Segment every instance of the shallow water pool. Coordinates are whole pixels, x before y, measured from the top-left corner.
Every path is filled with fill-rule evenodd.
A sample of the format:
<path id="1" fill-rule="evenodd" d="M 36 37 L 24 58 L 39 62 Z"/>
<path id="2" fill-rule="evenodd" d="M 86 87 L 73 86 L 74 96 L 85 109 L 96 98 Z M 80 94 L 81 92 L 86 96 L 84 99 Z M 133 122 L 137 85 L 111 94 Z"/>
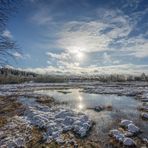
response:
<path id="1" fill-rule="evenodd" d="M 93 94 L 85 93 L 80 91 L 82 90 L 78 89 L 69 89 L 67 90 L 44 90 L 36 91 L 36 93 L 48 95 L 52 97 L 56 100 L 62 102 L 66 102 L 68 103 L 67 106 L 78 111 L 85 111 L 89 109 L 87 108 L 92 108 L 98 105 L 108 106 L 112 106 L 114 110 L 122 110 L 122 112 L 126 114 L 126 113 L 135 114 L 135 111 L 140 103 L 141 102 L 139 102 L 131 97 L 123 96 L 111 95 Z"/>
<path id="2" fill-rule="evenodd" d="M 56 100 L 60 102 L 67 102 L 67 104 L 63 105 L 67 108 L 69 108 L 79 112 L 79 111 L 84 113 L 88 115 L 90 119 L 91 119 L 96 123 L 90 135 L 91 140 L 92 138 L 102 143 L 106 143 L 108 136 L 107 136 L 110 129 L 118 127 L 120 120 L 124 119 L 128 119 L 131 120 L 144 131 L 143 135 L 146 136 L 148 132 L 147 126 L 147 122 L 142 120 L 140 117 L 140 113 L 138 109 L 138 108 L 141 104 L 142 103 L 132 97 L 122 96 L 113 95 L 93 94 L 85 93 L 81 91 L 81 89 L 66 89 L 60 90 L 43 90 L 35 91 L 35 93 L 41 94 L 48 95 L 52 97 Z M 92 109 L 88 109 L 88 108 L 92 108 L 96 106 L 96 105 L 111 106 L 112 106 L 112 110 L 104 110 L 100 112 L 97 112 Z"/>

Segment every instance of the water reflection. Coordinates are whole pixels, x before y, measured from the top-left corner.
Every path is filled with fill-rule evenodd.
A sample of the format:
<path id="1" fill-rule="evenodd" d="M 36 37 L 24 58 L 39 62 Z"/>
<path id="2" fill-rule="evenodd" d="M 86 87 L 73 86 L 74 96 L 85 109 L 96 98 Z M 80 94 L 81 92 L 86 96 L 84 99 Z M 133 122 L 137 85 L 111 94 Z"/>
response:
<path id="1" fill-rule="evenodd" d="M 80 94 L 76 94 L 78 95 L 77 99 L 78 97 L 78 103 L 77 107 L 78 111 L 82 111 L 84 108 L 83 98 Z"/>
<path id="2" fill-rule="evenodd" d="M 84 109 L 84 105 L 80 102 L 78 105 L 78 109 L 80 110 Z"/>
<path id="3" fill-rule="evenodd" d="M 81 95 L 79 93 L 78 97 L 81 102 L 83 99 Z"/>
<path id="4" fill-rule="evenodd" d="M 116 110 L 122 110 L 122 113 L 127 114 L 135 114 L 135 110 L 137 110 L 137 105 L 138 107 L 139 102 L 138 102 L 134 99 L 130 97 L 122 96 L 110 95 L 92 94 L 84 93 L 79 91 L 81 90 L 78 89 L 69 89 L 68 91 L 72 93 L 70 93 L 64 94 L 60 92 L 57 91 L 59 90 L 47 90 L 37 91 L 34 93 L 44 94 L 48 95 L 54 98 L 59 101 L 69 102 L 68 103 L 68 107 L 70 107 L 72 109 L 81 110 L 85 110 L 88 108 L 92 108 L 96 106 L 96 105 L 111 106 Z"/>
<path id="5" fill-rule="evenodd" d="M 45 94 L 51 96 L 57 100 L 60 101 L 68 102 L 65 107 L 72 109 L 73 109 L 78 112 L 85 112 L 89 117 L 91 119 L 96 122 L 95 129 L 95 130 L 99 136 L 103 138 L 101 139 L 102 141 L 107 134 L 108 136 L 108 130 L 109 132 L 111 126 L 117 126 L 113 124 L 115 120 L 124 119 L 130 119 L 140 127 L 147 129 L 146 127 L 147 125 L 143 122 L 138 122 L 139 116 L 139 112 L 137 108 L 140 104 L 140 102 L 136 100 L 131 97 L 123 96 L 112 95 L 92 94 L 80 92 L 80 90 L 78 89 L 69 89 L 68 91 L 72 93 L 63 94 L 65 93 L 58 92 L 58 90 L 51 90 L 37 91 L 34 93 Z M 96 105 L 111 106 L 113 109 L 111 111 L 105 110 L 100 112 L 96 112 L 92 109 L 86 109 L 88 108 L 92 108 L 96 106 Z"/>

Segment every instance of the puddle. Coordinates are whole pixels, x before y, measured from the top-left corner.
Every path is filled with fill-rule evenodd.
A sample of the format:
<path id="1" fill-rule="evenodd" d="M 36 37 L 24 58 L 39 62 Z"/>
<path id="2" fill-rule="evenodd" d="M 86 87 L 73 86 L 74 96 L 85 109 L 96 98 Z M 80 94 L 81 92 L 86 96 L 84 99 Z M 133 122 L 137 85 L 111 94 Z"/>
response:
<path id="1" fill-rule="evenodd" d="M 62 91 L 56 90 L 45 90 L 35 91 L 35 93 L 48 95 L 52 97 L 56 100 L 62 102 L 68 102 L 67 108 L 68 107 L 69 107 L 76 110 L 86 111 L 88 107 L 89 108 L 92 108 L 96 106 L 96 105 L 111 106 L 112 106 L 114 110 L 122 110 L 122 113 L 127 114 L 131 114 L 131 115 L 139 113 L 137 111 L 135 113 L 135 109 L 136 110 L 138 105 L 141 103 L 131 97 L 123 96 L 111 95 L 93 94 L 91 94 L 82 92 L 81 93 L 79 89 L 70 89 L 68 90 L 64 90 L 64 94 Z M 65 92 L 67 91 L 68 93 Z"/>
<path id="2" fill-rule="evenodd" d="M 127 119 L 133 120 L 138 126 L 148 133 L 147 124 L 146 122 L 141 120 L 140 116 L 140 112 L 137 109 L 138 107 L 141 103 L 137 100 L 131 97 L 123 96 L 112 95 L 92 94 L 81 92 L 80 89 L 67 89 L 69 90 L 64 90 L 64 94 L 61 90 L 45 90 L 35 91 L 35 93 L 48 95 L 53 97 L 55 100 L 63 102 L 68 102 L 68 103 L 65 107 L 69 108 L 74 110 L 83 112 L 89 116 L 89 118 L 96 122 L 96 126 L 95 127 L 96 133 L 102 137 L 106 137 L 110 128 L 112 127 L 116 127 L 116 124 L 114 124 L 116 120 Z M 91 108 L 97 106 L 95 105 L 112 106 L 113 110 L 111 111 L 106 111 L 96 112 L 92 110 L 86 108 Z M 65 93 L 67 92 L 65 91 L 69 92 L 71 93 Z"/>

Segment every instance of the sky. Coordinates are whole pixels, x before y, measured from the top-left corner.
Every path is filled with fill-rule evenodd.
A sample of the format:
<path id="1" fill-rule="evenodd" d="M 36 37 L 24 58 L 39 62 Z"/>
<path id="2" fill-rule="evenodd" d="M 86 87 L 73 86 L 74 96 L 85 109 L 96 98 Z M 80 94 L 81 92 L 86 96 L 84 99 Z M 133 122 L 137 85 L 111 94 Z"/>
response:
<path id="1" fill-rule="evenodd" d="M 17 61 L 11 61 L 12 65 L 17 68 L 28 70 L 40 73 L 59 74 L 90 74 L 129 73 L 134 74 L 143 72 L 148 73 L 148 0 L 22 0 L 22 2 L 18 9 L 17 13 L 10 18 L 7 28 L 4 32 L 3 35 L 11 38 L 17 42 L 17 44 L 22 51 L 13 53 Z"/>

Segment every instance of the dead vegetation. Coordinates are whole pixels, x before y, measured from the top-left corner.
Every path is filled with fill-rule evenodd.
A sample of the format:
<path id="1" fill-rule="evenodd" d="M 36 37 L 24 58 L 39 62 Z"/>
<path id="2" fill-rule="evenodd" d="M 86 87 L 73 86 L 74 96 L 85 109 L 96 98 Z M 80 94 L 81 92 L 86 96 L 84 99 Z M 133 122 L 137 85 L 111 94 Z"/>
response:
<path id="1" fill-rule="evenodd" d="M 3 116 L 11 117 L 15 115 L 22 115 L 25 108 L 24 109 L 23 105 L 18 102 L 16 102 L 16 98 L 14 97 L 8 97 L 10 98 L 4 97 L 0 97 L 0 115 Z"/>
<path id="2" fill-rule="evenodd" d="M 7 122 L 7 118 L 3 116 L 0 116 L 0 128 L 6 124 Z"/>
<path id="3" fill-rule="evenodd" d="M 32 130 L 32 138 L 26 145 L 27 148 L 38 148 L 42 147 L 41 144 L 42 146 L 43 140 L 42 133 L 41 132 L 37 127 L 33 127 Z"/>

